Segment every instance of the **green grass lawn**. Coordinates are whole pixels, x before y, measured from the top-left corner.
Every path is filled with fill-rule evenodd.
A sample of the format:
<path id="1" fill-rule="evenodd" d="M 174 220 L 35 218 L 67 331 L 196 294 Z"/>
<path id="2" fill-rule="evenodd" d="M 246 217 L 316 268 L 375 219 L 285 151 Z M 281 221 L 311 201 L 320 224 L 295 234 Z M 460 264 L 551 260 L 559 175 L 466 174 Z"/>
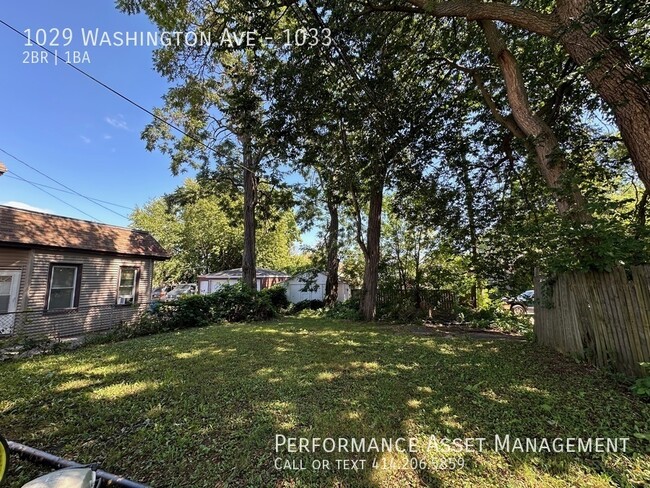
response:
<path id="1" fill-rule="evenodd" d="M 208 327 L 83 348 L 78 351 L 1 364 L 0 429 L 7 438 L 80 462 L 100 462 L 103 469 L 156 487 L 281 486 L 642 486 L 650 484 L 650 455 L 647 441 L 633 436 L 650 433 L 650 407 L 600 373 L 532 344 L 499 340 L 485 341 L 417 336 L 388 327 L 319 319 L 284 319 L 278 322 Z M 493 438 L 509 434 L 511 438 L 630 437 L 627 453 L 543 454 L 493 451 Z M 275 435 L 312 438 L 416 439 L 415 453 L 289 453 L 284 447 L 275 453 Z M 449 452 L 428 442 L 433 437 L 487 438 L 483 448 Z M 7 486 L 18 487 L 41 469 L 13 457 Z M 334 464 L 337 459 L 366 460 L 364 469 L 344 469 Z M 331 461 L 331 469 L 312 470 L 312 462 Z M 301 470 L 275 468 L 286 461 Z M 465 464 L 463 468 L 447 469 L 453 462 Z"/>

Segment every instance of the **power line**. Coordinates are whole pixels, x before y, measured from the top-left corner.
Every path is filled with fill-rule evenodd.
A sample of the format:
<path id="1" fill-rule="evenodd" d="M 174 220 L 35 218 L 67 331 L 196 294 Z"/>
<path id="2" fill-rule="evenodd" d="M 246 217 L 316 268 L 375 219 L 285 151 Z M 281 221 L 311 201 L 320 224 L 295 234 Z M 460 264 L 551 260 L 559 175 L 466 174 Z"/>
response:
<path id="1" fill-rule="evenodd" d="M 51 186 L 25 179 L 12 170 L 7 172 L 4 176 L 15 179 L 21 180 L 43 188 L 46 188 L 69 194 L 74 194 L 74 192 L 52 186 Z M 132 211 L 134 210 L 133 208 L 103 200 L 91 197 L 87 197 L 94 201 L 121 208 Z"/>
<path id="2" fill-rule="evenodd" d="M 80 193 L 57 180 L 49 176 L 23 160 L 12 154 L 0 147 L 0 152 L 5 154 L 43 176 L 71 192 L 76 195 L 89 201 L 94 204 L 99 206 L 112 213 L 124 219 L 128 220 L 128 217 L 115 211 L 112 209 L 98 202 L 91 198 Z"/>
<path id="3" fill-rule="evenodd" d="M 33 186 L 37 189 L 45 193 L 68 206 L 89 217 L 94 221 L 100 220 L 93 216 L 73 205 L 67 202 L 53 194 L 31 182 L 23 178 L 16 175 L 16 178 L 25 182 Z"/>
<path id="4" fill-rule="evenodd" d="M 135 101 L 96 78 L 75 65 L 70 63 L 53 51 L 29 38 L 29 37 L 0 18 L 0 23 L 58 59 L 62 62 L 111 92 L 149 115 L 159 121 L 180 133 L 191 140 L 212 152 L 217 152 L 214 148 L 198 139 L 195 138 L 180 128 L 149 110 Z M 238 163 L 234 162 L 233 164 L 241 169 L 252 173 L 254 171 Z"/>

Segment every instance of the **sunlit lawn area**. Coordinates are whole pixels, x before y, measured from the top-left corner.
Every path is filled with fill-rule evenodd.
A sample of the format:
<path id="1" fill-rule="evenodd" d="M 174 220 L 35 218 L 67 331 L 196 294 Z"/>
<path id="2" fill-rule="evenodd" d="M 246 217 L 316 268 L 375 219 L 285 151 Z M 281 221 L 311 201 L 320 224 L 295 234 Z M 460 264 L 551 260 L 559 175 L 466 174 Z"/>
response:
<path id="1" fill-rule="evenodd" d="M 320 319 L 284 319 L 278 322 L 210 327 L 88 347 L 78 351 L 0 365 L 0 430 L 7 438 L 82 462 L 100 462 L 103 469 L 156 487 L 283 486 L 643 486 L 650 483 L 650 455 L 647 441 L 633 436 L 650 432 L 650 408 L 604 375 L 529 343 L 438 338 L 402 333 L 394 328 Z M 630 437 L 625 454 L 547 454 L 494 452 L 494 435 L 531 438 L 604 437 Z M 275 453 L 275 434 L 290 436 L 378 439 L 417 438 L 417 451 L 410 453 L 288 453 L 284 447 Z M 428 443 L 431 437 L 487 438 L 482 451 L 445 452 Z M 8 486 L 17 487 L 43 470 L 13 457 Z M 366 459 L 365 469 L 345 470 L 336 467 L 335 459 Z M 440 469 L 442 460 L 461 457 L 465 467 L 454 470 Z M 306 470 L 276 469 L 278 457 Z M 312 470 L 313 460 L 330 460 L 332 469 Z"/>

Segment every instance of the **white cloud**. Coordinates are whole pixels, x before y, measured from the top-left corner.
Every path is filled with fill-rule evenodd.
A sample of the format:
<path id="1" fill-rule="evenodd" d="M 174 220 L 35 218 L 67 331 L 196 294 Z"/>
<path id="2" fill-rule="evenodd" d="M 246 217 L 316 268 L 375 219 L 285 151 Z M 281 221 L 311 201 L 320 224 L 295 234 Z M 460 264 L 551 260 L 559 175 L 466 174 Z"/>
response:
<path id="1" fill-rule="evenodd" d="M 106 116 L 104 120 L 110 125 L 116 128 L 124 130 L 128 130 L 128 126 L 125 120 L 124 119 L 123 115 L 119 114 L 116 117 Z"/>
<path id="2" fill-rule="evenodd" d="M 89 144 L 91 143 L 91 139 L 83 135 L 80 136 L 80 137 L 84 143 Z"/>
<path id="3" fill-rule="evenodd" d="M 112 139 L 112 136 L 109 134 L 104 134 L 103 137 L 104 140 L 108 140 Z"/>
<path id="4" fill-rule="evenodd" d="M 45 209 L 38 207 L 33 206 L 23 202 L 15 201 L 8 201 L 0 203 L 2 205 L 8 206 L 20 209 L 39 212 L 46 213 L 52 213 L 52 210 Z"/>

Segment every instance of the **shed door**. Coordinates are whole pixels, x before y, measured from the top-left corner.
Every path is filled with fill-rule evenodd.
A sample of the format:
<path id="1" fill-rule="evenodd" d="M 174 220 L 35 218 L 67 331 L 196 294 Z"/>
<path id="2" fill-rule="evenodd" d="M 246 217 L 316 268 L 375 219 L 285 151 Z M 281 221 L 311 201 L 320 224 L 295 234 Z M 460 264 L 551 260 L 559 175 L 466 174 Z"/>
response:
<path id="1" fill-rule="evenodd" d="M 15 317 L 19 290 L 21 271 L 0 270 L 0 335 L 7 335 L 13 333 Z"/>
<path id="2" fill-rule="evenodd" d="M 209 292 L 209 286 L 210 282 L 206 280 L 204 281 L 200 281 L 199 286 L 199 293 L 203 295 L 208 294 Z"/>

